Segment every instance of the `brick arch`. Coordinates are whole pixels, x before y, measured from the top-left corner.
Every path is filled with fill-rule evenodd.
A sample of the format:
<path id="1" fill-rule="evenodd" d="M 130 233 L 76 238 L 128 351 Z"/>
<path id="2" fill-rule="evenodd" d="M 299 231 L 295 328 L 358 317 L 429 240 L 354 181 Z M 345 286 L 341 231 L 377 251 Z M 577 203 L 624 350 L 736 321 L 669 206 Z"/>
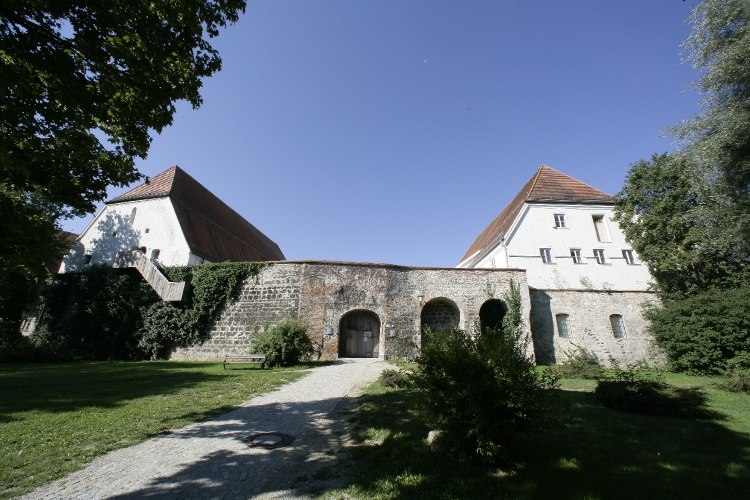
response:
<path id="1" fill-rule="evenodd" d="M 421 331 L 424 332 L 426 328 L 435 331 L 449 330 L 458 328 L 460 323 L 460 312 L 454 301 L 444 297 L 439 297 L 429 300 L 423 307 L 421 313 Z"/>
<path id="2" fill-rule="evenodd" d="M 489 328 L 494 329 L 500 329 L 502 326 L 502 322 L 507 310 L 507 306 L 505 302 L 499 299 L 489 299 L 482 304 L 479 311 L 480 325 L 481 329 Z"/>

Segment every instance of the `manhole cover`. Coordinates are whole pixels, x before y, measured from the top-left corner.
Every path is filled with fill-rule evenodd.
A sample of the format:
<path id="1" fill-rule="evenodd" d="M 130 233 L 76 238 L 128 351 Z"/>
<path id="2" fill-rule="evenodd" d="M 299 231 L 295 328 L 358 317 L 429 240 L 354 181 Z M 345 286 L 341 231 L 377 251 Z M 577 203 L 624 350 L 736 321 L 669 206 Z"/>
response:
<path id="1" fill-rule="evenodd" d="M 243 440 L 251 447 L 262 447 L 268 449 L 273 449 L 283 447 L 289 445 L 294 441 L 294 437 L 286 434 L 274 432 L 267 433 L 259 433 L 251 435 Z"/>

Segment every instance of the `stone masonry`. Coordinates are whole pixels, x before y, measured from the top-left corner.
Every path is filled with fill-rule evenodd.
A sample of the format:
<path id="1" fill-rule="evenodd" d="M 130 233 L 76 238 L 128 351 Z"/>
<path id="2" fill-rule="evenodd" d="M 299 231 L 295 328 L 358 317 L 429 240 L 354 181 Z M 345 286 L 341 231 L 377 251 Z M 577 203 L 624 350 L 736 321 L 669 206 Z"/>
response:
<path id="1" fill-rule="evenodd" d="M 653 293 L 580 290 L 538 290 L 527 287 L 525 271 L 514 269 L 469 269 L 408 267 L 392 265 L 314 261 L 269 263 L 258 275 L 247 280 L 236 298 L 219 316 L 203 344 L 174 350 L 170 359 L 215 360 L 228 356 L 251 353 L 253 340 L 267 328 L 286 318 L 298 318 L 309 323 L 308 334 L 323 359 L 335 359 L 344 351 L 342 343 L 347 341 L 346 332 L 339 331 L 347 314 L 364 312 L 376 327 L 369 341 L 377 343 L 377 357 L 413 357 L 421 346 L 421 327 L 446 323 L 472 332 L 479 321 L 479 310 L 489 299 L 503 299 L 512 279 L 520 286 L 526 332 L 532 335 L 534 352 L 537 362 L 545 364 L 560 362 L 580 348 L 593 352 L 603 363 L 625 365 L 652 360 L 657 361 L 642 313 L 642 304 L 656 300 Z M 615 314 L 622 316 L 626 332 L 625 338 L 618 339 L 613 336 L 610 317 Z M 571 337 L 560 337 L 555 318 L 559 314 L 568 314 Z"/>
<path id="2" fill-rule="evenodd" d="M 229 304 L 217 319 L 204 343 L 190 348 L 177 348 L 170 359 L 220 359 L 227 355 L 241 355 L 252 351 L 252 340 L 270 326 L 285 318 L 298 318 L 309 323 L 308 334 L 324 359 L 336 358 L 341 350 L 339 329 L 343 316 L 354 311 L 367 311 L 377 318 L 381 330 L 372 333 L 379 337 L 379 357 L 412 357 L 421 344 L 421 314 L 424 307 L 434 303 L 454 305 L 459 314 L 458 327 L 471 330 L 479 319 L 479 310 L 484 302 L 493 298 L 502 298 L 512 279 L 518 284 L 521 291 L 524 318 L 529 318 L 530 302 L 524 271 L 509 269 L 469 269 L 408 267 L 392 265 L 306 261 L 273 263 L 265 267 L 258 276 L 248 279 L 244 284 L 236 300 Z"/>
<path id="3" fill-rule="evenodd" d="M 655 294 L 651 292 L 627 291 L 563 290 L 546 290 L 530 289 L 531 307 L 531 328 L 533 333 L 536 359 L 538 363 L 549 364 L 562 362 L 581 348 L 596 355 L 603 364 L 610 366 L 616 365 L 624 367 L 641 362 L 661 362 L 661 358 L 654 349 L 653 340 L 647 330 L 648 324 L 643 315 L 643 305 L 657 302 Z M 611 315 L 621 315 L 625 326 L 625 338 L 615 338 L 610 319 Z M 561 337 L 555 318 L 560 314 L 569 315 L 570 337 Z"/>

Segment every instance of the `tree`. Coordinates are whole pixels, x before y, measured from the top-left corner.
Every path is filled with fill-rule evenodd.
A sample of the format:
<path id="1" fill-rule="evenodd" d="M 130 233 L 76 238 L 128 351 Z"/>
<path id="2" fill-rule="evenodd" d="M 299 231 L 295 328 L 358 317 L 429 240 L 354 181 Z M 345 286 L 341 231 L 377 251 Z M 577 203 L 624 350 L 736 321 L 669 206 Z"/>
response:
<path id="1" fill-rule="evenodd" d="M 0 220 L 0 269 L 13 271 L 27 282 L 40 276 L 55 251 L 55 233 L 58 219 L 90 213 L 105 196 L 108 185 L 125 186 L 141 178 L 134 165 L 135 158 L 146 158 L 153 131 L 159 132 L 172 123 L 176 100 L 186 100 L 195 107 L 201 106 L 201 79 L 221 69 L 221 59 L 207 40 L 218 35 L 221 28 L 236 21 L 245 7 L 245 0 L 135 0 L 127 2 L 100 2 L 25 0 L 6 0 L 0 4 L 0 150 L 0 204 L 4 215 Z"/>
<path id="2" fill-rule="evenodd" d="M 703 0 L 691 15 L 692 31 L 684 46 L 687 50 L 687 57 L 702 74 L 694 86 L 703 94 L 702 109 L 698 115 L 674 129 L 682 147 L 679 154 L 686 158 L 694 176 L 700 200 L 699 211 L 712 238 L 726 243 L 726 247 L 740 249 L 746 256 L 750 251 L 750 64 L 750 0 Z"/>
<path id="3" fill-rule="evenodd" d="M 684 157 L 664 154 L 653 156 L 650 161 L 643 160 L 632 165 L 622 190 L 616 197 L 615 216 L 626 237 L 649 267 L 663 298 L 677 298 L 692 295 L 713 288 L 731 288 L 745 282 L 750 275 L 750 263 L 744 254 L 734 251 L 726 251 L 725 242 L 712 238 L 710 229 L 703 217 L 704 213 L 701 209 L 699 190 L 693 181 L 692 172 Z"/>

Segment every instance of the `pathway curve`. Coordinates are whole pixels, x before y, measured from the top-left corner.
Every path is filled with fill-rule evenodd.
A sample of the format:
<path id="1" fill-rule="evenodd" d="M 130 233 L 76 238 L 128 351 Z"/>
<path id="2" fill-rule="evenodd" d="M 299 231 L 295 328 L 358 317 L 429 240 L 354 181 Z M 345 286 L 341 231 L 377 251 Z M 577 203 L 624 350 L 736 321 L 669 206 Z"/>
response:
<path id="1" fill-rule="evenodd" d="M 25 497 L 29 499 L 70 498 L 245 498 L 305 498 L 316 487 L 315 472 L 336 462 L 346 436 L 345 418 L 333 410 L 347 396 L 356 395 L 361 388 L 378 377 L 381 371 L 389 365 L 376 359 L 345 359 L 329 365 L 313 369 L 309 375 L 269 393 L 257 396 L 241 406 L 216 419 L 191 425 L 133 446 L 108 453 L 94 460 L 86 468 L 40 488 Z M 271 449 L 250 446 L 242 440 L 253 434 L 279 432 L 295 437 L 290 445 Z"/>

